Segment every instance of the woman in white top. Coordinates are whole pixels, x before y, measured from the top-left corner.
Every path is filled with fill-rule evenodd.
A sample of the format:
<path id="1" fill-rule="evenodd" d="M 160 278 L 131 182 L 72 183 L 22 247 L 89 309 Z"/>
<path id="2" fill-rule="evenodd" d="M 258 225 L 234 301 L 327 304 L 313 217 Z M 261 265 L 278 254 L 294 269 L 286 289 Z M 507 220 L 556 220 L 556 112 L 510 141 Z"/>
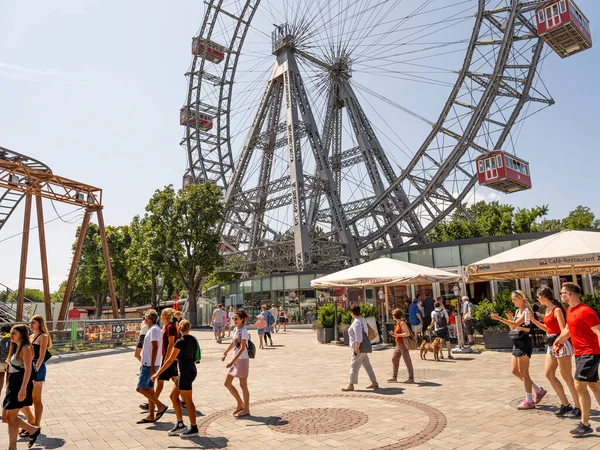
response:
<path id="1" fill-rule="evenodd" d="M 250 396 L 247 383 L 247 379 L 249 374 L 249 357 L 247 349 L 248 336 L 248 332 L 245 325 L 249 318 L 247 312 L 240 308 L 233 316 L 235 327 L 231 343 L 223 354 L 222 361 L 226 359 L 228 353 L 233 349 L 234 353 L 233 359 L 226 366 L 228 370 L 224 384 L 238 403 L 233 413 L 234 416 L 239 417 L 250 415 L 249 405 L 250 401 Z M 233 385 L 233 378 L 238 378 L 242 389 L 243 401 L 237 390 Z"/>
<path id="2" fill-rule="evenodd" d="M 361 353 L 360 346 L 365 332 L 368 340 L 368 325 L 366 319 L 361 315 L 359 306 L 355 305 L 350 308 L 350 312 L 354 320 L 348 331 L 350 346 L 353 351 L 351 359 L 350 377 L 348 386 L 341 391 L 354 391 L 354 384 L 358 384 L 358 372 L 363 365 L 371 381 L 370 385 L 365 388 L 370 389 L 375 389 L 379 387 L 372 367 L 369 358 L 368 353 Z"/>
<path id="3" fill-rule="evenodd" d="M 526 395 L 525 399 L 517 405 L 517 409 L 522 410 L 535 409 L 535 407 L 547 393 L 543 388 L 535 384 L 532 380 L 529 373 L 530 360 L 533 350 L 533 343 L 530 334 L 532 310 L 525 294 L 519 290 L 514 290 L 511 297 L 513 304 L 517 307 L 517 311 L 513 314 L 511 311 L 506 313 L 507 319 L 504 319 L 495 313 L 491 313 L 491 318 L 499 321 L 507 325 L 511 330 L 509 334 L 513 343 L 513 348 L 511 361 L 512 373 L 518 378 L 523 381 Z"/>
<path id="4" fill-rule="evenodd" d="M 235 312 L 234 307 L 232 306 L 230 306 L 228 314 L 229 325 L 228 330 L 228 337 L 231 337 L 231 333 L 233 328 L 234 328 L 234 323 L 233 319 Z"/>

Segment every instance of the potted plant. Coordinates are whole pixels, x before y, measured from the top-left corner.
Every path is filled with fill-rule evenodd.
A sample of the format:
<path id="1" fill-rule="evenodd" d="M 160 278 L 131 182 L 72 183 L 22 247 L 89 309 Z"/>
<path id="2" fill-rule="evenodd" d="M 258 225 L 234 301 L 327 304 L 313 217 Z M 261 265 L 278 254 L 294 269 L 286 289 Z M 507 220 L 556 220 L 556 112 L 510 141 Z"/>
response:
<path id="1" fill-rule="evenodd" d="M 478 324 L 478 327 L 482 330 L 485 347 L 487 349 L 508 349 L 512 348 L 512 341 L 508 336 L 509 328 L 504 324 L 489 317 L 493 311 L 503 317 L 507 311 L 514 311 L 516 309 L 511 299 L 511 291 L 504 290 L 497 293 L 493 301 L 486 299 L 474 306 L 473 313 L 474 317 Z"/>
<path id="2" fill-rule="evenodd" d="M 323 343 L 329 343 L 333 340 L 334 334 L 334 321 L 335 323 L 334 314 L 334 306 L 331 304 L 325 304 L 318 309 L 317 314 L 317 319 L 314 323 L 313 328 L 317 330 L 317 338 L 318 342 Z"/>
<path id="3" fill-rule="evenodd" d="M 342 310 L 338 310 L 338 315 L 340 322 L 339 328 L 341 333 L 343 337 L 343 345 L 349 345 L 349 339 L 348 330 L 351 325 L 353 320 L 349 310 Z"/>

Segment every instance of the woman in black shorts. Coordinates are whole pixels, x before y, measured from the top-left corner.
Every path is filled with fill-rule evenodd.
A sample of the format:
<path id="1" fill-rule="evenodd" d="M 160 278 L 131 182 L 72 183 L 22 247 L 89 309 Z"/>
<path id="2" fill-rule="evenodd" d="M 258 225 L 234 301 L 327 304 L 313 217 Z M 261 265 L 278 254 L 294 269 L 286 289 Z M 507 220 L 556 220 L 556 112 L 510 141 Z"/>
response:
<path id="1" fill-rule="evenodd" d="M 495 313 L 491 313 L 491 318 L 499 321 L 509 326 L 510 330 L 509 334 L 513 343 L 513 348 L 511 361 L 512 369 L 512 373 L 518 378 L 523 381 L 526 394 L 526 398 L 516 406 L 520 410 L 534 409 L 535 407 L 547 393 L 543 388 L 533 383 L 529 373 L 530 360 L 533 350 L 533 343 L 530 334 L 531 324 L 530 319 L 532 311 L 528 301 L 524 293 L 520 289 L 512 292 L 512 300 L 517 309 L 516 313 L 507 312 L 507 319 L 504 319 Z"/>
<path id="2" fill-rule="evenodd" d="M 177 422 L 173 428 L 168 432 L 169 436 L 181 435 L 182 438 L 192 438 L 197 436 L 198 432 L 196 421 L 196 410 L 192 396 L 192 384 L 196 377 L 197 371 L 195 363 L 197 350 L 199 349 L 199 345 L 195 337 L 191 336 L 189 333 L 191 326 L 189 320 L 183 319 L 179 324 L 179 329 L 182 336 L 176 341 L 168 359 L 165 360 L 160 368 L 150 379 L 154 381 L 165 371 L 166 371 L 177 358 L 179 375 L 170 395 L 177 418 Z M 183 422 L 181 396 L 185 402 L 190 424 L 190 426 L 186 428 Z"/>
<path id="3" fill-rule="evenodd" d="M 35 377 L 32 366 L 33 352 L 30 342 L 28 328 L 24 325 L 14 325 L 10 332 L 11 342 L 9 353 L 7 360 L 9 364 L 6 394 L 3 403 L 2 421 L 8 424 L 9 450 L 17 450 L 17 439 L 19 428 L 26 430 L 29 434 L 29 447 L 32 447 L 40 434 L 41 428 L 30 424 L 20 418 L 18 414 L 20 409 L 33 404 L 33 381 Z"/>

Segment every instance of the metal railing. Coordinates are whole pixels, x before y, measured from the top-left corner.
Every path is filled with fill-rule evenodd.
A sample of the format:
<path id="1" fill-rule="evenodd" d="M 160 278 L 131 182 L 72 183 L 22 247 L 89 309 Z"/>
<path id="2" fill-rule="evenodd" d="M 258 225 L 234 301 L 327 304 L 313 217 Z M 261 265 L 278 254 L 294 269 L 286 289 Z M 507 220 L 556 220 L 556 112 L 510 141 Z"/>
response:
<path id="1" fill-rule="evenodd" d="M 110 319 L 108 320 L 92 320 L 62 321 L 57 323 L 54 330 L 49 331 L 52 339 L 53 348 L 65 348 L 74 349 L 80 346 L 88 346 L 112 344 L 122 345 L 135 343 L 139 335 L 141 319 Z"/>

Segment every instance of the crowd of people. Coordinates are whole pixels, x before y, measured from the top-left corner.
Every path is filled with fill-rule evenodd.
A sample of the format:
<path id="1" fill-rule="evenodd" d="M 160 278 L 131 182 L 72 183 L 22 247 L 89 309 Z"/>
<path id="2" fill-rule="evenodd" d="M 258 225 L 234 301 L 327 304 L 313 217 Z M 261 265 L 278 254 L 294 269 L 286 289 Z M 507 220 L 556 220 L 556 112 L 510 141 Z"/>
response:
<path id="1" fill-rule="evenodd" d="M 28 326 L 21 324 L 14 325 L 6 324 L 1 328 L 2 338 L 0 342 L 0 393 L 6 383 L 5 396 L 3 402 L 2 421 L 8 424 L 9 450 L 16 450 L 18 437 L 28 439 L 29 449 L 34 445 L 41 432 L 41 420 L 43 412 L 42 391 L 46 376 L 46 363 L 51 356 L 52 341 L 42 316 L 36 315 L 29 320 Z M 25 421 L 19 416 L 19 412 L 24 413 Z M 7 381 L 3 380 L 7 374 Z"/>

